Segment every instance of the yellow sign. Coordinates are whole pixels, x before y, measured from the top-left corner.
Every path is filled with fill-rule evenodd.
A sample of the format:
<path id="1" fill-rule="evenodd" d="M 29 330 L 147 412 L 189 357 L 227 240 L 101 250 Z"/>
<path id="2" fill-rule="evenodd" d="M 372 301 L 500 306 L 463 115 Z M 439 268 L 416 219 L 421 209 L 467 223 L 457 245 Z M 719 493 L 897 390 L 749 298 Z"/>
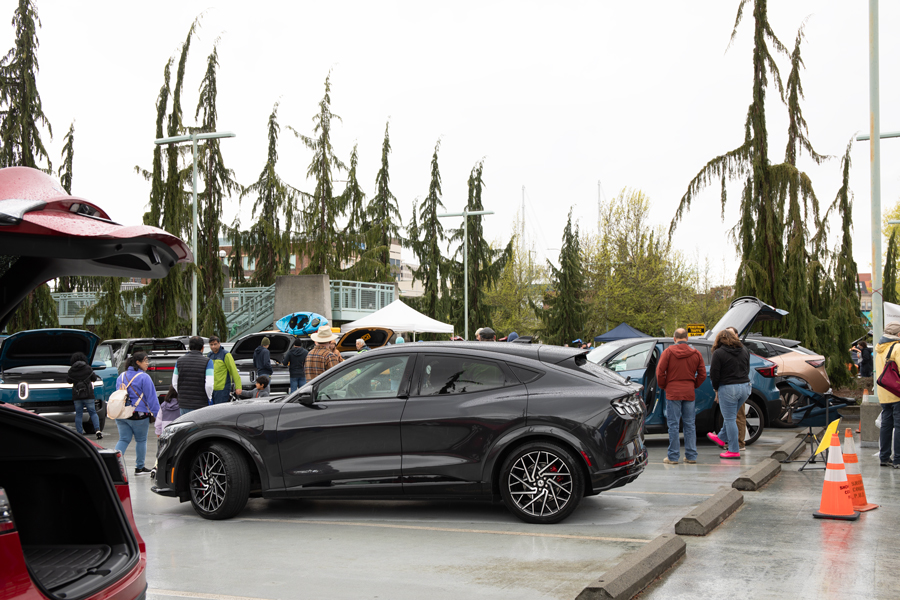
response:
<path id="1" fill-rule="evenodd" d="M 685 325 L 689 336 L 693 337 L 696 336 L 703 336 L 706 331 L 705 324 L 699 323 L 701 324 L 691 324 Z"/>
<path id="2" fill-rule="evenodd" d="M 830 423 L 826 429 L 821 442 L 815 453 L 817 455 L 829 448 L 831 444 L 832 435 L 836 433 L 840 419 L 840 417 Z"/>

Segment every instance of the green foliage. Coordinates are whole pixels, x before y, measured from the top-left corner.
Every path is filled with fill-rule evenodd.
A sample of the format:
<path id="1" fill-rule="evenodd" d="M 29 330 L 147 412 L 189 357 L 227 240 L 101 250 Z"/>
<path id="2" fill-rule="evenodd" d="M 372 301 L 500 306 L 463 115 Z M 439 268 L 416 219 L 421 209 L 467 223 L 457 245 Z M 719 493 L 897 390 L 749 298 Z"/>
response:
<path id="1" fill-rule="evenodd" d="M 73 167 L 74 157 L 74 122 L 73 120 L 68 131 L 64 137 L 64 146 L 62 152 L 63 161 L 59 168 L 58 175 L 60 179 L 60 183 L 67 193 L 72 194 Z"/>
<path id="2" fill-rule="evenodd" d="M 334 196 L 332 170 L 347 170 L 346 165 L 335 156 L 331 138 L 332 121 L 341 119 L 331 111 L 330 85 L 330 72 L 325 81 L 325 93 L 319 104 L 319 111 L 313 118 L 313 136 L 305 136 L 292 128 L 293 133 L 314 153 L 307 170 L 307 176 L 315 179 L 316 187 L 312 197 L 305 198 L 303 214 L 304 241 L 309 263 L 303 272 L 307 274 L 325 274 L 334 277 L 340 274 L 343 261 L 348 258 L 349 252 L 337 224 L 345 210 L 342 196 Z"/>
<path id="3" fill-rule="evenodd" d="M 51 295 L 51 290 L 47 284 L 41 284 L 25 298 L 12 315 L 6 326 L 6 331 L 10 333 L 27 330 L 46 328 L 54 328 L 59 326 L 57 306 Z"/>
<path id="4" fill-rule="evenodd" d="M 897 281 L 898 254 L 896 232 L 891 232 L 889 241 L 882 282 L 883 288 L 883 298 L 884 302 L 898 303 Z"/>
<path id="5" fill-rule="evenodd" d="M 376 191 L 367 208 L 367 213 L 370 229 L 367 239 L 373 249 L 377 247 L 380 260 L 381 268 L 376 280 L 386 280 L 391 277 L 392 273 L 390 262 L 390 248 L 393 240 L 399 238 L 399 229 L 402 224 L 397 199 L 390 190 L 389 157 L 391 150 L 388 121 L 386 125 L 382 148 L 381 167 L 376 176 Z"/>
<path id="6" fill-rule="evenodd" d="M 557 268 L 550 263 L 551 277 L 550 289 L 545 293 L 544 306 L 535 311 L 542 321 L 544 326 L 541 338 L 545 343 L 559 345 L 568 344 L 571 340 L 584 337 L 587 307 L 583 297 L 585 288 L 585 283 L 578 227 L 572 225 L 572 212 L 570 208 L 566 226 L 564 230 L 559 258 L 560 267 Z"/>
<path id="7" fill-rule="evenodd" d="M 84 316 L 84 322 L 95 321 L 99 323 L 95 331 L 102 339 L 111 339 L 131 337 L 138 334 L 139 324 L 126 313 L 124 295 L 121 291 L 121 285 L 125 278 L 109 277 L 103 277 L 98 302 L 89 309 Z"/>
<path id="8" fill-rule="evenodd" d="M 486 295 L 485 300 L 492 308 L 493 327 L 497 330 L 499 338 L 514 331 L 520 335 L 537 335 L 542 329 L 541 321 L 530 307 L 541 302 L 547 290 L 548 270 L 533 261 L 534 247 L 528 247 L 520 237 L 516 236 L 512 241 L 511 251 L 502 272 L 492 288 Z"/>

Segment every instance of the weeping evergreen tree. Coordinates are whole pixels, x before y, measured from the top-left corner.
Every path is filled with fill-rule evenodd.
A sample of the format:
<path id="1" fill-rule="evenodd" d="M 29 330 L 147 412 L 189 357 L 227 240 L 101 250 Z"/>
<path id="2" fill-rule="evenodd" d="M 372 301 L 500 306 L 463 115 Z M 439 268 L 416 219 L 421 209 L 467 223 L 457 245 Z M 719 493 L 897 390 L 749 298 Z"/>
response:
<path id="1" fill-rule="evenodd" d="M 741 198 L 740 219 L 732 231 L 741 255 L 735 286 L 737 296 L 753 295 L 775 306 L 783 306 L 784 259 L 783 255 L 784 209 L 778 198 L 776 177 L 769 163 L 765 110 L 766 90 L 770 76 L 782 98 L 784 91 L 778 68 L 769 48 L 786 55 L 787 51 L 775 35 L 767 19 L 767 0 L 752 0 L 754 23 L 753 78 L 752 98 L 745 124 L 745 138 L 743 144 L 733 150 L 713 159 L 695 176 L 681 200 L 670 229 L 671 234 L 698 194 L 712 182 L 720 182 L 723 215 L 726 202 L 726 184 L 729 179 L 744 179 L 744 185 Z M 741 0 L 730 41 L 735 38 L 746 7 L 751 0 Z"/>
<path id="2" fill-rule="evenodd" d="M 247 247 L 246 253 L 255 263 L 255 268 L 250 280 L 251 285 L 260 286 L 269 286 L 274 284 L 277 276 L 289 274 L 291 267 L 290 261 L 295 249 L 292 232 L 294 224 L 294 216 L 298 210 L 297 202 L 298 192 L 283 181 L 276 171 L 276 166 L 278 158 L 277 145 L 280 127 L 277 121 L 278 102 L 276 103 L 268 120 L 268 139 L 267 160 L 256 182 L 245 188 L 241 195 L 241 199 L 252 194 L 256 196 L 253 208 L 254 225 L 243 236 L 242 244 Z"/>
<path id="3" fill-rule="evenodd" d="M 399 230 L 402 225 L 397 199 L 390 190 L 389 157 L 391 150 L 388 121 L 386 125 L 382 148 L 381 167 L 376 176 L 376 191 L 367 208 L 367 215 L 369 223 L 369 233 L 367 237 L 373 248 L 377 250 L 380 265 L 379 272 L 375 274 L 376 281 L 392 281 L 392 271 L 390 263 L 390 249 L 393 239 L 399 238 Z"/>
<path id="4" fill-rule="evenodd" d="M 578 227 L 572 225 L 572 212 L 570 208 L 567 224 L 564 230 L 559 258 L 559 269 L 548 262 L 551 270 L 551 281 L 550 290 L 545 294 L 544 307 L 536 309 L 536 313 L 543 323 L 543 334 L 542 338 L 545 343 L 559 345 L 568 344 L 571 340 L 583 337 L 586 317 L 586 306 L 583 298 L 584 290 L 584 273 L 582 265 L 582 255 Z"/>
<path id="5" fill-rule="evenodd" d="M 889 240 L 883 275 L 883 301 L 898 304 L 897 281 L 897 266 L 898 258 L 897 254 L 898 250 L 896 236 L 896 230 L 892 230 Z"/>
<path id="6" fill-rule="evenodd" d="M 174 144 L 169 144 L 163 156 L 162 150 L 158 145 L 154 150 L 153 169 L 151 174 L 135 168 L 152 182 L 149 210 L 144 217 L 145 224 L 159 227 L 179 237 L 189 240 L 192 220 L 192 213 L 190 192 L 185 190 L 185 183 L 191 172 L 190 168 L 180 168 L 181 149 Z M 165 278 L 152 280 L 140 293 L 144 299 L 144 307 L 141 330 L 143 335 L 162 337 L 186 334 L 190 329 L 189 319 L 191 294 L 190 285 L 190 272 L 195 266 L 175 265 Z M 170 87 L 172 59 L 168 61 L 164 70 L 164 82 L 157 100 L 157 138 L 183 135 L 185 131 L 182 120 L 181 95 L 183 87 L 186 63 L 192 38 L 199 23 L 197 19 L 191 26 L 181 50 L 176 73 L 174 87 Z M 171 113 L 166 113 L 170 92 L 172 99 Z M 162 124 L 166 124 L 165 136 L 162 131 Z"/>
<path id="7" fill-rule="evenodd" d="M 341 274 L 348 279 L 367 281 L 388 281 L 390 276 L 382 266 L 379 248 L 372 245 L 367 237 L 374 229 L 368 216 L 365 200 L 365 195 L 358 180 L 358 148 L 355 144 L 351 153 L 347 184 L 341 196 L 341 202 L 348 216 L 348 221 L 342 232 L 342 236 L 347 258 L 354 263 Z"/>
<path id="8" fill-rule="evenodd" d="M 22 166 L 40 169 L 52 174 L 52 164 L 41 137 L 44 127 L 52 139 L 52 129 L 49 121 L 44 113 L 36 82 L 39 67 L 37 53 L 39 45 L 37 30 L 41 25 L 35 4 L 32 0 L 19 0 L 11 22 L 15 29 L 15 45 L 0 61 L 0 167 Z M 57 308 L 48 285 L 42 284 L 27 296 L 12 315 L 6 330 L 13 331 L 58 326 Z"/>
<path id="9" fill-rule="evenodd" d="M 330 72 L 325 81 L 325 93 L 319 104 L 319 111 L 313 118 L 313 137 L 308 137 L 292 129 L 295 134 L 314 154 L 307 170 L 307 176 L 315 179 L 316 185 L 312 197 L 305 198 L 303 217 L 304 240 L 309 263 L 303 272 L 309 274 L 326 274 L 333 277 L 340 273 L 344 259 L 348 258 L 349 253 L 337 225 L 345 210 L 343 196 L 334 196 L 332 170 L 347 170 L 346 165 L 335 155 L 331 140 L 331 122 L 341 118 L 331 111 Z"/>
<path id="10" fill-rule="evenodd" d="M 414 280 L 421 281 L 424 289 L 421 312 L 432 318 L 443 320 L 445 316 L 441 306 L 441 298 L 446 298 L 448 294 L 446 285 L 448 266 L 441 249 L 446 242 L 446 238 L 442 224 L 437 214 L 445 209 L 441 199 L 442 192 L 438 156 L 441 144 L 440 139 L 436 142 L 431 162 L 431 175 L 428 194 L 421 204 L 413 207 L 412 217 L 407 228 L 407 237 L 420 266 L 413 271 Z"/>
<path id="11" fill-rule="evenodd" d="M 366 217 L 365 194 L 358 180 L 357 172 L 358 166 L 358 145 L 355 144 L 351 153 L 347 183 L 340 202 L 344 205 L 348 218 L 348 222 L 343 232 L 344 236 L 355 235 L 366 228 Z M 358 251 L 362 248 L 358 248 L 354 251 Z"/>
<path id="12" fill-rule="evenodd" d="M 500 275 L 512 250 L 512 239 L 503 251 L 494 250 L 483 236 L 482 215 L 468 217 L 468 238 L 465 237 L 466 227 L 462 226 L 452 231 L 450 241 L 459 243 L 455 267 L 451 265 L 451 276 L 454 283 L 455 299 L 456 303 L 451 312 L 458 331 L 465 331 L 465 313 L 463 307 L 464 296 L 463 291 L 464 286 L 463 269 L 465 265 L 463 254 L 464 248 L 468 254 L 468 304 L 469 330 L 474 331 L 479 327 L 488 327 L 492 325 L 490 305 L 484 300 L 486 295 Z M 483 161 L 479 161 L 471 170 L 468 181 L 467 211 L 472 212 L 484 210 L 482 199 L 484 185 L 483 176 Z"/>
<path id="13" fill-rule="evenodd" d="M 198 296 L 204 300 L 198 307 L 198 330 L 208 334 L 217 334 L 224 341 L 227 335 L 223 303 L 224 278 L 219 255 L 219 236 L 223 229 L 222 223 L 223 201 L 233 193 L 240 191 L 240 186 L 235 180 L 234 172 L 225 166 L 219 139 L 206 140 L 204 148 L 198 159 L 198 170 L 202 173 L 204 188 L 198 195 L 199 210 L 198 255 L 195 259 L 199 267 Z M 217 48 L 218 38 L 207 60 L 207 69 L 201 83 L 199 99 L 194 118 L 200 120 L 199 132 L 215 132 L 217 125 L 217 70 L 219 65 Z"/>

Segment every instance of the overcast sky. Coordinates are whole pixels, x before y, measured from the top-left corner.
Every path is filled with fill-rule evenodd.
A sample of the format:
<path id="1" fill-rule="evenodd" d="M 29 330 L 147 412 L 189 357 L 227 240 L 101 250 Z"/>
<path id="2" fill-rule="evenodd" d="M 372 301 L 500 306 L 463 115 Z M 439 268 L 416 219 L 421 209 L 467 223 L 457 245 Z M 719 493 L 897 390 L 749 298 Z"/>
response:
<path id="1" fill-rule="evenodd" d="M 223 141 L 224 158 L 244 186 L 255 181 L 266 160 L 268 117 L 275 102 L 280 102 L 279 174 L 293 186 L 312 192 L 315 184 L 305 178 L 310 155 L 286 126 L 310 133 L 326 75 L 332 71 L 332 109 L 344 119 L 334 127 L 334 148 L 345 160 L 358 142 L 360 181 L 372 196 L 386 120 L 391 122 L 390 182 L 406 224 L 415 199 L 427 195 L 432 151 L 439 137 L 444 204 L 450 212 L 464 207 L 469 170 L 484 157 L 485 207 L 497 213 L 484 219 L 487 238 L 506 243 L 525 197 L 526 234 L 542 255 L 555 259 L 570 206 L 583 231 L 596 229 L 598 181 L 608 199 L 627 187 L 641 190 L 651 198 L 653 223 L 667 227 L 690 180 L 708 160 L 740 145 L 751 92 L 752 13 L 749 8 L 733 45 L 727 48 L 738 5 L 737 0 L 610 2 L 264 2 L 191 0 L 145 2 L 37 0 L 41 22 L 39 91 L 55 135 L 48 145 L 55 168 L 59 165 L 64 135 L 73 119 L 76 127 L 73 193 L 94 201 L 121 223 L 138 223 L 146 207 L 150 186 L 134 172 L 135 165 L 150 168 L 155 134 L 155 104 L 167 59 L 178 53 L 192 20 L 204 12 L 188 61 L 183 108 L 186 122 L 193 125 L 199 85 L 214 41 L 220 35 L 219 130 L 236 132 L 237 138 Z M 803 109 L 816 151 L 836 157 L 819 168 L 804 162 L 823 206 L 833 200 L 840 183 L 840 156 L 855 133 L 869 131 L 867 3 L 842 0 L 770 2 L 768 16 L 776 34 L 790 50 L 799 27 L 807 17 Z M 684 218 L 673 241 L 689 258 L 710 258 L 716 280 L 732 283 L 736 257 L 725 231 L 736 223 L 740 186 L 735 183 L 722 221 L 717 188 L 709 190 Z M 890 35 L 900 17 L 900 3 L 881 2 L 881 130 L 900 130 L 900 88 L 890 74 L 898 72 L 900 38 Z M 861 272 L 871 266 L 869 147 L 862 141 L 853 149 L 854 253 Z M 900 199 L 900 139 L 882 142 L 882 204 L 887 209 Z M 772 87 L 767 98 L 771 161 L 783 161 L 786 112 Z M 14 0 L 0 0 L 0 48 L 12 47 Z M 784 80 L 789 70 L 787 57 L 777 57 Z M 238 210 L 236 197 L 227 209 L 229 222 Z M 249 200 L 240 212 L 249 228 Z"/>

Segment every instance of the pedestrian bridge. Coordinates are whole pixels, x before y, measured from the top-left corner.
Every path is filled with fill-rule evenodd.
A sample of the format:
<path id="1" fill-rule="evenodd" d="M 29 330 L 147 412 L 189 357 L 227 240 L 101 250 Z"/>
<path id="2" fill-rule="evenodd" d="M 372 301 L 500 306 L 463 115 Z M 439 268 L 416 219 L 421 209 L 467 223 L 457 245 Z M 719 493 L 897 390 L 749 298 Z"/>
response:
<path id="1" fill-rule="evenodd" d="M 285 315 L 275 315 L 276 284 L 266 287 L 249 287 L 225 288 L 223 295 L 223 308 L 228 328 L 228 339 L 234 339 L 240 336 L 272 328 L 276 319 Z M 331 314 L 332 323 L 356 320 L 383 308 L 395 300 L 397 296 L 396 286 L 392 284 L 339 280 L 329 281 Z M 99 292 L 52 293 L 57 306 L 60 327 L 81 327 L 98 324 L 95 320 L 84 321 L 86 313 L 99 299 Z M 142 318 L 144 308 L 142 299 L 125 305 L 126 314 L 135 319 Z M 295 311 L 309 310 L 321 312 L 314 307 L 296 306 Z"/>

